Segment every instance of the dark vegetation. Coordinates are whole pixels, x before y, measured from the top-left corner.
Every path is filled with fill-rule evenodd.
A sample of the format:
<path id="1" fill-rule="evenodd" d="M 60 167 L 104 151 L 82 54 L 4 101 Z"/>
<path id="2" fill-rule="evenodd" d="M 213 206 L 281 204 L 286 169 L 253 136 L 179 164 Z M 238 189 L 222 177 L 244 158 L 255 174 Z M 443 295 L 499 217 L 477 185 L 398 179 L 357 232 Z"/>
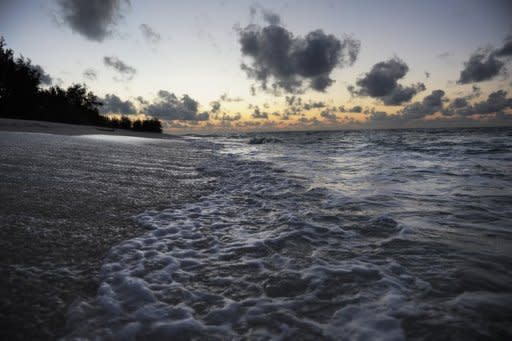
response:
<path id="1" fill-rule="evenodd" d="M 157 119 L 131 120 L 125 116 L 118 118 L 110 118 L 99 113 L 99 108 L 102 104 L 92 92 L 87 90 L 86 86 L 81 84 L 75 84 L 65 89 L 58 86 L 54 86 L 44 89 L 40 87 L 42 75 L 40 69 L 32 65 L 30 59 L 22 57 L 15 58 L 13 50 L 6 48 L 4 39 L 0 37 L 0 117 L 19 119 L 60 122 L 73 124 L 96 125 L 113 128 L 128 129 L 138 131 L 155 132 L 162 133 L 162 123 Z"/>

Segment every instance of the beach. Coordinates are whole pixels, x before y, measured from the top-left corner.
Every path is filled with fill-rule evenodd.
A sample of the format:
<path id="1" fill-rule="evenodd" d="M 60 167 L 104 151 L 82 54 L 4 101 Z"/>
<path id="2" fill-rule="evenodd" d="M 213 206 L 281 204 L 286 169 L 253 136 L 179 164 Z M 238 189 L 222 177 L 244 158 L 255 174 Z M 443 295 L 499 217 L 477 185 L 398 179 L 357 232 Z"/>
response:
<path id="1" fill-rule="evenodd" d="M 512 275 L 511 192 L 512 130 L 501 128 L 252 133 L 221 136 L 188 137 L 123 135 L 117 130 L 108 135 L 91 127 L 77 127 L 78 135 L 73 135 L 73 127 L 40 123 L 55 133 L 2 131 L 0 135 L 0 225 L 2 338 L 11 339 L 228 340 L 232 339 L 371 340 L 484 340 L 511 339 Z M 30 129 L 37 129 L 38 122 L 29 122 Z"/>
<path id="2" fill-rule="evenodd" d="M 55 339 L 65 334 L 67 310 L 72 303 L 95 295 L 98 287 L 98 275 L 102 262 L 110 248 L 122 241 L 143 234 L 146 230 L 135 222 L 133 216 L 148 210 L 175 207 L 198 199 L 214 186 L 214 179 L 204 177 L 195 169 L 210 157 L 207 153 L 192 147 L 181 138 L 149 133 L 136 133 L 122 130 L 110 131 L 93 127 L 44 122 L 0 119 L 0 278 L 0 333 L 2 339 Z"/>

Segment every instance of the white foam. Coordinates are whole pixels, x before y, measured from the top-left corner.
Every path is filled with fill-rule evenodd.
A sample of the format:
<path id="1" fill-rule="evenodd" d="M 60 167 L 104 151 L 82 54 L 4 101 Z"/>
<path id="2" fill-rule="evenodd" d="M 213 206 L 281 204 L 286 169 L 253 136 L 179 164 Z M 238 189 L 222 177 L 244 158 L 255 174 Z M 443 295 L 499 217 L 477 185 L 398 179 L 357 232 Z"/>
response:
<path id="1" fill-rule="evenodd" d="M 133 136 L 121 135 L 117 135 L 95 134 L 89 134 L 87 135 L 79 135 L 75 136 L 76 138 L 93 140 L 97 141 L 112 142 L 116 143 L 133 144 L 137 144 L 150 143 L 166 141 L 163 139 L 153 138 Z"/>

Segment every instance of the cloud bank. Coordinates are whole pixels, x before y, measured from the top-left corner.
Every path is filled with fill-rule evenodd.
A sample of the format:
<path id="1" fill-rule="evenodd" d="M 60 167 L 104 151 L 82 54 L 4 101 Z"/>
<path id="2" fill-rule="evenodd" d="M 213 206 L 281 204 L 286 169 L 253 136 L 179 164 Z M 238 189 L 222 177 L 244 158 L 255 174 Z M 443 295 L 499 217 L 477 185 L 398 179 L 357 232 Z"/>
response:
<path id="1" fill-rule="evenodd" d="M 100 112 L 105 114 L 108 113 L 120 114 L 125 115 L 129 115 L 136 114 L 137 110 L 132 102 L 128 100 L 124 101 L 117 96 L 113 94 L 107 94 L 104 98 L 100 98 L 100 102 L 103 104 L 100 108 Z"/>
<path id="2" fill-rule="evenodd" d="M 199 113 L 198 109 L 199 107 L 199 103 L 186 94 L 179 98 L 173 93 L 161 89 L 158 93 L 157 98 L 151 103 L 144 107 L 143 112 L 151 116 L 171 121 L 175 120 L 192 121 L 205 121 L 209 119 L 209 114 L 206 112 Z"/>

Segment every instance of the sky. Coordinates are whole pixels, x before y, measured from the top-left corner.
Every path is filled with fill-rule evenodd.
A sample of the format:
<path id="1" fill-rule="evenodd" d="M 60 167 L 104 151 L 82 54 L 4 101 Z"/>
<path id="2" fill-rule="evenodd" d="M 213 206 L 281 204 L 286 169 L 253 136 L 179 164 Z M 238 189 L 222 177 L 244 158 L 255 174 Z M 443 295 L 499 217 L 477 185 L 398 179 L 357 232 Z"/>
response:
<path id="1" fill-rule="evenodd" d="M 507 0 L 473 0 L 413 1 L 409 0 L 297 1 L 190 0 L 186 1 L 89 0 L 0 0 L 0 32 L 9 48 L 30 59 L 41 70 L 43 86 L 66 86 L 82 82 L 102 100 L 102 113 L 158 117 L 168 132 L 223 132 L 257 130 L 281 130 L 485 126 L 512 126 L 512 2 Z"/>

